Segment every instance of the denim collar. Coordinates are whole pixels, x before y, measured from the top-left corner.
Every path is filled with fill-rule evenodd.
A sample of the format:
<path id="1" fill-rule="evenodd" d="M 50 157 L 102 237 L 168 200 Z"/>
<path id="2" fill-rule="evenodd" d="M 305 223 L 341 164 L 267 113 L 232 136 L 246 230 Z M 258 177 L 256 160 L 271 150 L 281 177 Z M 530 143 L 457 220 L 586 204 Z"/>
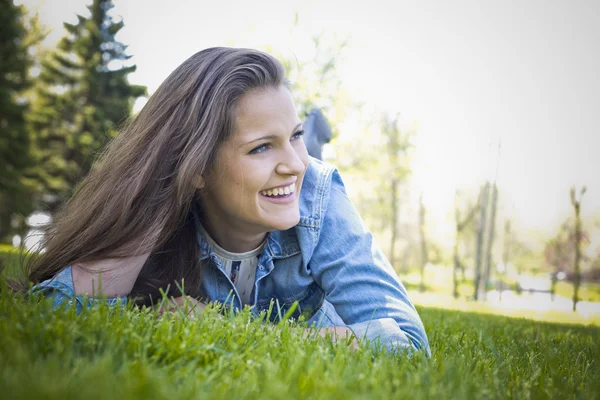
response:
<path id="1" fill-rule="evenodd" d="M 300 247 L 298 241 L 295 227 L 284 231 L 272 231 L 267 233 L 266 243 L 260 258 L 263 259 L 265 255 L 267 258 L 274 259 L 286 258 L 300 253 Z M 212 247 L 201 232 L 201 229 L 197 228 L 196 230 L 197 240 L 200 251 L 200 260 L 204 260 L 211 257 L 214 253 Z M 197 212 L 194 212 L 194 217 L 197 227 L 200 224 Z"/>
<path id="2" fill-rule="evenodd" d="M 300 253 L 300 248 L 295 227 L 284 231 L 272 231 L 267 234 L 267 248 L 272 258 L 276 259 L 289 257 Z"/>

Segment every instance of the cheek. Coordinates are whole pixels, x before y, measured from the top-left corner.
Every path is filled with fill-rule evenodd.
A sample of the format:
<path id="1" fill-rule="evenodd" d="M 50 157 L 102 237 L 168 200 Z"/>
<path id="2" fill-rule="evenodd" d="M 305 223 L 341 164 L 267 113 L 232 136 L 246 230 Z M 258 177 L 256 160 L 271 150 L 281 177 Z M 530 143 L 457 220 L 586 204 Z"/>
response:
<path id="1" fill-rule="evenodd" d="M 240 209 L 248 201 L 248 177 L 243 175 L 243 169 L 235 165 L 222 165 L 220 170 L 222 173 L 216 172 L 214 178 L 217 182 L 214 200 L 217 204 L 228 209 L 233 210 Z"/>
<path id="2" fill-rule="evenodd" d="M 300 159 L 301 159 L 305 166 L 306 167 L 308 166 L 309 162 L 309 156 L 308 151 L 305 144 L 304 145 L 304 141 L 303 140 L 300 147 L 298 150 L 298 155 Z"/>
<path id="3" fill-rule="evenodd" d="M 307 167 L 308 167 L 309 163 L 309 156 L 308 152 L 305 147 L 304 149 L 304 153 L 302 159 L 303 162 L 305 166 L 305 171 Z"/>
<path id="4" fill-rule="evenodd" d="M 253 199 L 258 200 L 259 192 L 268 184 L 269 176 L 264 164 L 259 163 L 250 163 L 241 167 L 240 172 L 236 177 L 233 187 L 239 199 L 245 203 L 246 207 Z"/>
<path id="5" fill-rule="evenodd" d="M 305 167 L 305 168 L 302 175 L 304 175 L 309 164 L 309 155 L 307 149 L 306 151 L 306 147 L 303 146 L 303 149 L 299 156 L 303 163 Z"/>

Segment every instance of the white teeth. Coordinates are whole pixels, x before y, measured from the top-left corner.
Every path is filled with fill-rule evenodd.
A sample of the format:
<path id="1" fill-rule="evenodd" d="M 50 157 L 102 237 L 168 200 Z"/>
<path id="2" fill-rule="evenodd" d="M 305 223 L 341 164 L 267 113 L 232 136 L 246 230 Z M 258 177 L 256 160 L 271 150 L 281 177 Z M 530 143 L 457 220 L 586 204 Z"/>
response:
<path id="1" fill-rule="evenodd" d="M 286 187 L 280 188 L 271 189 L 260 192 L 262 195 L 269 196 L 277 196 L 288 195 L 295 192 L 295 183 Z"/>

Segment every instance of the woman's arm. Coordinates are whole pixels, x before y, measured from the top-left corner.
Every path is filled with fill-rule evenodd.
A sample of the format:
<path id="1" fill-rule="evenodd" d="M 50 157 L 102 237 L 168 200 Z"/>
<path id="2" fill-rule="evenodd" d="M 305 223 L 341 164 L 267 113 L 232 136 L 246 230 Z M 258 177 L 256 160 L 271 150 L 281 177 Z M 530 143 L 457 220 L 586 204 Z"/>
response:
<path id="1" fill-rule="evenodd" d="M 117 259 L 111 259 L 75 264 L 72 267 L 72 272 L 74 291 L 77 296 L 82 296 L 95 297 L 100 294 L 108 297 L 120 297 L 127 296 L 131 291 L 138 276 L 150 253 L 147 253 L 139 256 Z"/>
<path id="2" fill-rule="evenodd" d="M 309 262 L 309 266 L 316 281 L 324 290 L 328 301 L 332 304 L 339 315 L 359 339 L 379 340 L 385 347 L 413 347 L 430 352 L 427 337 L 421 320 L 397 275 L 385 257 L 375 244 L 373 238 L 347 196 L 340 175 L 335 171 L 332 178 L 332 184 L 323 222 L 315 249 Z"/>
<path id="3" fill-rule="evenodd" d="M 144 255 L 122 259 L 108 259 L 103 261 L 82 263 L 68 266 L 51 278 L 34 286 L 32 291 L 44 294 L 47 297 L 52 298 L 54 307 L 58 307 L 65 303 L 75 306 L 79 313 L 85 306 L 90 307 L 99 301 L 111 305 L 127 303 L 127 296 L 131 291 L 141 269 L 150 253 Z"/>
<path id="4" fill-rule="evenodd" d="M 34 286 L 33 291 L 42 293 L 47 297 L 52 298 L 54 307 L 59 307 L 65 303 L 75 306 L 78 313 L 82 311 L 84 307 L 90 307 L 100 302 L 110 305 L 127 304 L 127 296 L 131 290 L 143 265 L 142 260 L 146 261 L 141 256 L 131 258 L 93 263 L 79 264 L 77 269 L 73 266 L 69 266 L 60 272 L 53 278 Z M 157 303 L 155 307 L 159 313 L 183 311 L 188 316 L 201 314 L 206 306 L 191 296 L 181 296 Z M 95 284 L 100 281 L 100 277 L 113 280 L 108 286 L 102 285 L 107 291 L 99 290 L 100 286 Z M 99 272 L 108 266 L 122 269 L 125 273 L 115 273 Z M 134 272 L 127 271 L 130 267 Z M 132 264 L 122 264 L 128 261 Z"/>

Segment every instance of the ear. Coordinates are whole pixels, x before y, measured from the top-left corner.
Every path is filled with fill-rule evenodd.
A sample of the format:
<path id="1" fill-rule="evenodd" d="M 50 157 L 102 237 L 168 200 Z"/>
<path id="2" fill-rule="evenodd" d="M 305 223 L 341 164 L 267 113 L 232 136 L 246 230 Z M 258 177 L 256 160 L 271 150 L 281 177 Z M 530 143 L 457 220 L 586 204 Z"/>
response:
<path id="1" fill-rule="evenodd" d="M 199 189 L 203 189 L 205 186 L 206 185 L 205 180 L 203 176 L 200 176 L 197 181 L 197 188 Z"/>

